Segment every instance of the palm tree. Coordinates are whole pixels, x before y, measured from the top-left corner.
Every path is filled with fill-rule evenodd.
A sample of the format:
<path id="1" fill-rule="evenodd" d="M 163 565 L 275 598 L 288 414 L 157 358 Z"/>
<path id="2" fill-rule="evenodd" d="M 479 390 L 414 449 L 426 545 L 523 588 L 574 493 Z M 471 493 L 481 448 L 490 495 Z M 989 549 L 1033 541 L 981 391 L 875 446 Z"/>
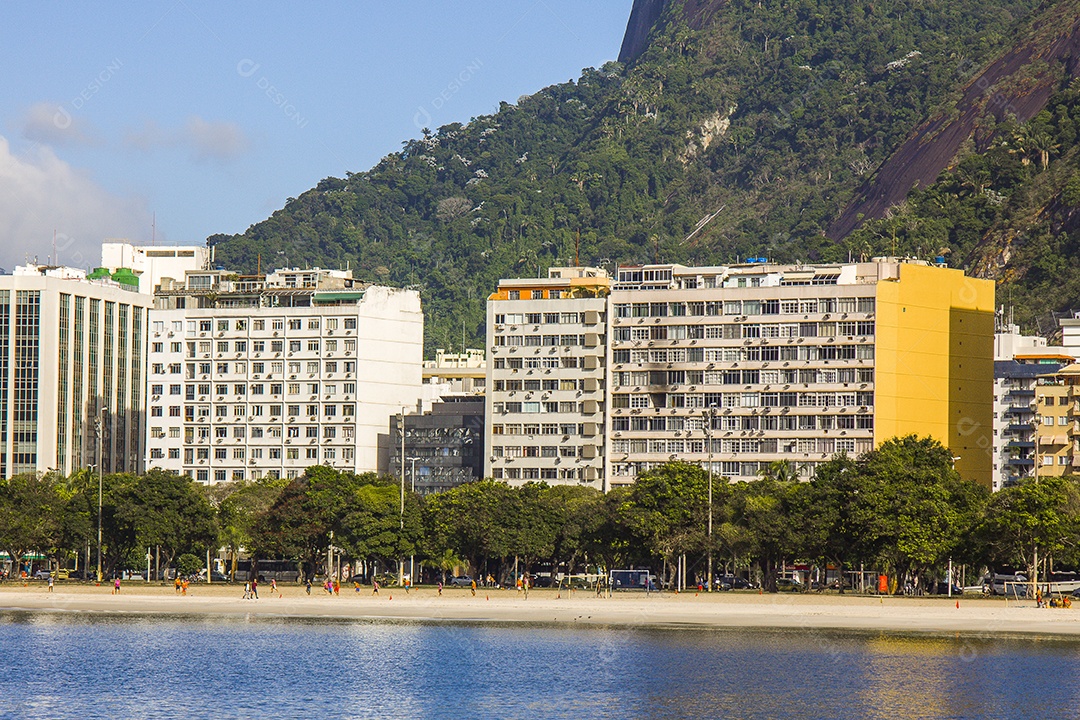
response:
<path id="1" fill-rule="evenodd" d="M 764 468 L 760 469 L 760 474 L 763 479 L 769 479 L 779 483 L 795 482 L 798 478 L 797 473 L 795 468 L 791 462 L 787 460 L 778 460 L 770 463 Z"/>

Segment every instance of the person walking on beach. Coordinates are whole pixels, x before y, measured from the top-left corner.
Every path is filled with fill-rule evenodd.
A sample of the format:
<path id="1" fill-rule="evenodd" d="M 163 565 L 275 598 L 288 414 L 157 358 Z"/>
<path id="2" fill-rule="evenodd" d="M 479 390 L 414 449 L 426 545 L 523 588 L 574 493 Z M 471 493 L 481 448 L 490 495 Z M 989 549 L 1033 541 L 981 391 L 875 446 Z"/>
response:
<path id="1" fill-rule="evenodd" d="M 528 599 L 530 579 L 526 572 L 522 577 L 522 587 L 524 594 L 524 599 Z"/>
<path id="2" fill-rule="evenodd" d="M 251 586 L 250 581 L 246 581 L 244 587 L 243 599 L 250 599 L 251 593 Z"/>
<path id="3" fill-rule="evenodd" d="M 372 581 L 373 589 L 373 595 L 378 595 L 379 593 L 379 584 L 377 580 L 373 579 Z"/>
<path id="4" fill-rule="evenodd" d="M 270 586 L 271 596 L 278 593 L 276 582 L 276 578 L 272 578 Z"/>
<path id="5" fill-rule="evenodd" d="M 185 579 L 181 581 L 181 595 L 186 596 L 189 585 L 189 581 Z"/>
<path id="6" fill-rule="evenodd" d="M 340 583 L 336 578 L 333 582 L 333 592 L 335 596 L 340 596 Z"/>
<path id="7" fill-rule="evenodd" d="M 50 574 L 48 581 L 48 592 L 51 593 L 54 591 L 54 575 Z"/>
<path id="8" fill-rule="evenodd" d="M 476 595 L 477 584 L 475 580 L 472 580 L 470 585 L 471 589 L 472 596 Z"/>
<path id="9" fill-rule="evenodd" d="M 311 592 L 312 584 L 310 578 L 309 578 L 305 580 L 305 590 L 307 595 L 310 596 Z"/>
<path id="10" fill-rule="evenodd" d="M 114 577 L 114 585 L 113 589 L 112 594 L 120 594 L 121 582 L 119 576 Z"/>
<path id="11" fill-rule="evenodd" d="M 437 582 L 437 587 L 438 595 L 441 596 L 442 594 L 443 588 L 443 584 L 441 580 Z"/>
<path id="12" fill-rule="evenodd" d="M 257 591 L 258 583 L 258 579 L 253 577 L 251 584 L 252 597 L 256 600 L 258 599 L 258 589 Z"/>

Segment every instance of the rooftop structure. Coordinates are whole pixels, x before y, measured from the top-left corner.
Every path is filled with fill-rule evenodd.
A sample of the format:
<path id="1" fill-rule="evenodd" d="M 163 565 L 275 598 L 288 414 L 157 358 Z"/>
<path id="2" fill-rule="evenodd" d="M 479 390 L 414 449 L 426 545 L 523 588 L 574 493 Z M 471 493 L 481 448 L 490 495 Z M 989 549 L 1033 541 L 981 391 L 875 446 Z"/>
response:
<path id="1" fill-rule="evenodd" d="M 116 241 L 103 243 L 101 266 L 108 269 L 128 268 L 137 278 L 139 291 L 151 296 L 164 278 L 182 279 L 187 271 L 207 269 L 211 266 L 213 259 L 212 248 L 197 245 L 183 246 L 134 245 L 125 241 Z"/>

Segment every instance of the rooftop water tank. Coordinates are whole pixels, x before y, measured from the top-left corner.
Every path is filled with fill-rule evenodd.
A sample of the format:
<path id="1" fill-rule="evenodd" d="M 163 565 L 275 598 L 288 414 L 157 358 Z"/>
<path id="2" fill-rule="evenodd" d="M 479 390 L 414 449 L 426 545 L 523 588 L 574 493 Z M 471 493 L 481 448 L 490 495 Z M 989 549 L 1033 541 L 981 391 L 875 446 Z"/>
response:
<path id="1" fill-rule="evenodd" d="M 112 275 L 112 280 L 120 284 L 137 289 L 139 286 L 139 278 L 133 271 L 127 268 L 118 268 Z"/>
<path id="2" fill-rule="evenodd" d="M 96 267 L 87 277 L 92 280 L 109 279 L 111 275 L 108 269 L 103 267 Z"/>

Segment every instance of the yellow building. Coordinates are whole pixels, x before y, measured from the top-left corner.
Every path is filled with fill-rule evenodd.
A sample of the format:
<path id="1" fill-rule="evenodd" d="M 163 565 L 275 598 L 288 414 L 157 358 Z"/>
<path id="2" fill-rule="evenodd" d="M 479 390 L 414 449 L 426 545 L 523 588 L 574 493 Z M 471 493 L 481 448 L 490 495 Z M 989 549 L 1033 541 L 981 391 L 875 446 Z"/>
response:
<path id="1" fill-rule="evenodd" d="M 1040 376 L 1036 389 L 1036 411 L 1037 423 L 1035 456 L 1036 476 L 1060 476 L 1080 472 L 1080 364 L 1072 364 L 1054 373 Z"/>
<path id="2" fill-rule="evenodd" d="M 994 282 L 967 277 L 961 270 L 904 262 L 895 264 L 896 277 L 883 277 L 877 282 L 875 446 L 890 438 L 913 433 L 932 436 L 950 448 L 956 458 L 955 465 L 963 477 L 991 486 L 993 465 Z"/>

